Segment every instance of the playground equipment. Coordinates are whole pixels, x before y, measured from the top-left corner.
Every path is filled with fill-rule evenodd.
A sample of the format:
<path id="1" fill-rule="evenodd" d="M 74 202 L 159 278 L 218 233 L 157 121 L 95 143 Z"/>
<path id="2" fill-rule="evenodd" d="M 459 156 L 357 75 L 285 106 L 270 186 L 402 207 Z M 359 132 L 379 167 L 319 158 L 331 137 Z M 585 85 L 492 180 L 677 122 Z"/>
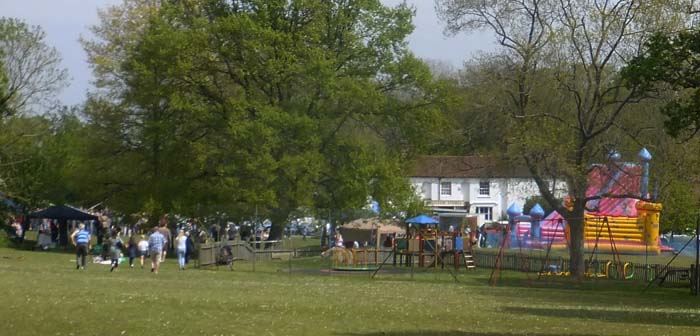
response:
<path id="1" fill-rule="evenodd" d="M 649 253 L 658 254 L 663 251 L 673 251 L 670 247 L 661 244 L 659 238 L 659 222 L 663 204 L 650 201 L 647 189 L 651 156 L 646 149 L 642 149 L 639 154 L 640 163 L 621 162 L 620 153 L 612 152 L 609 156 L 609 163 L 605 165 L 598 164 L 592 166 L 588 176 L 589 186 L 585 195 L 593 200 L 587 202 L 587 208 L 592 209 L 584 214 L 584 246 L 589 251 L 595 248 L 600 252 L 621 253 Z M 548 242 L 554 249 L 566 247 L 565 242 L 569 240 L 569 234 L 565 219 L 556 211 L 545 218 L 540 220 L 534 217 L 532 210 L 529 216 L 518 215 L 519 217 L 513 219 L 516 226 L 512 233 L 510 247 L 520 247 L 537 248 L 544 248 Z M 564 224 L 564 231 L 557 231 L 556 222 L 561 219 Z M 567 206 L 571 206 L 571 199 L 567 199 Z"/>
<path id="2" fill-rule="evenodd" d="M 372 271 L 372 279 L 386 264 L 389 259 L 394 258 L 394 267 L 398 261 L 400 265 L 411 266 L 411 277 L 416 264 L 420 267 L 436 267 L 441 264 L 444 269 L 447 260 L 453 260 L 452 264 L 457 268 L 462 264 L 468 269 L 475 267 L 470 251 L 471 240 L 467 237 L 463 237 L 460 232 L 439 232 L 436 226 L 438 220 L 425 216 L 421 221 L 427 221 L 420 224 L 420 230 L 411 234 L 398 237 L 399 232 L 393 232 L 388 235 L 384 235 L 385 241 L 380 245 L 383 230 L 377 226 L 373 226 L 370 235 L 375 242 L 373 247 L 358 247 L 350 241 L 346 240 L 341 244 L 339 239 L 336 246 L 323 252 L 322 256 L 329 258 L 330 264 L 330 271 Z M 457 283 L 458 281 L 456 275 L 449 267 L 448 270 Z M 355 230 L 355 234 L 361 234 L 355 225 L 349 230 Z M 353 231 L 343 231 L 350 236 Z M 378 246 L 382 246 L 385 248 L 380 250 Z"/>
<path id="3" fill-rule="evenodd" d="M 325 251 L 322 255 L 325 257 L 330 257 L 331 263 L 331 269 L 335 271 L 371 271 L 377 269 L 378 267 L 377 257 L 379 252 L 377 248 L 353 248 L 335 247 Z"/>
<path id="4" fill-rule="evenodd" d="M 394 264 L 415 266 L 416 261 L 419 267 L 436 267 L 441 264 L 444 269 L 445 262 L 447 257 L 451 256 L 453 260 L 453 265 L 456 270 L 463 264 L 467 269 L 476 268 L 471 253 L 472 242 L 476 242 L 476 238 L 467 237 L 463 237 L 460 231 L 456 232 L 439 232 L 437 224 L 440 224 L 436 219 L 423 215 L 405 220 L 410 225 L 415 225 L 416 231 L 408 234 L 406 238 L 402 239 L 397 239 L 393 250 L 394 260 Z"/>
<path id="5" fill-rule="evenodd" d="M 467 269 L 472 269 L 476 267 L 472 256 L 471 239 L 456 232 L 440 232 L 434 228 L 428 227 L 420 230 L 418 234 L 404 238 L 397 239 L 394 248 L 394 265 L 407 266 L 417 263 L 418 267 L 438 267 L 439 264 L 444 268 L 447 260 L 451 259 L 455 269 L 459 269 L 462 265 Z"/>
<path id="6" fill-rule="evenodd" d="M 380 250 L 381 242 L 388 236 L 405 235 L 405 229 L 399 227 L 399 223 L 391 220 L 385 220 L 377 218 L 367 218 L 354 220 L 343 225 L 338 229 L 344 239 L 343 246 L 337 246 L 325 251 L 322 255 L 330 258 L 331 265 L 330 266 L 331 270 L 340 271 L 369 271 L 377 269 L 381 262 L 380 254 L 387 252 Z"/>

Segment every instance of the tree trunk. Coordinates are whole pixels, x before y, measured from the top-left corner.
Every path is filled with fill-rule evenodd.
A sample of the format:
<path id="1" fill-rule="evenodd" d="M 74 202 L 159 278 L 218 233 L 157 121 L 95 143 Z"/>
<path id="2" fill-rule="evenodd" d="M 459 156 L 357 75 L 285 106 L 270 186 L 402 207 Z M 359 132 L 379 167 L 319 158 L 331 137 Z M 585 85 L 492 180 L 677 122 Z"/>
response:
<path id="1" fill-rule="evenodd" d="M 570 228 L 570 251 L 569 249 L 570 257 L 570 271 L 573 277 L 580 279 L 582 278 L 585 272 L 584 255 L 584 231 L 583 220 L 579 218 L 567 220 Z"/>
<path id="2" fill-rule="evenodd" d="M 270 229 L 268 240 L 279 240 L 283 238 L 284 230 L 287 224 L 287 220 L 290 212 L 286 211 L 278 210 L 272 212 L 270 220 L 272 221 L 272 225 Z"/>

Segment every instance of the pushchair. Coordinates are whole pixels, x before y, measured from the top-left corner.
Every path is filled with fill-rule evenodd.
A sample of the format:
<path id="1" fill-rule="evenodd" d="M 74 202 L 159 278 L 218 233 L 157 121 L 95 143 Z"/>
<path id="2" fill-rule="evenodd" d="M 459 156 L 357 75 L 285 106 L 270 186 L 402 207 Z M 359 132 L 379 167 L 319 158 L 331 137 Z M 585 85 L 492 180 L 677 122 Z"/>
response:
<path id="1" fill-rule="evenodd" d="M 227 245 L 225 245 L 220 248 L 219 253 L 217 257 L 217 263 L 216 261 L 217 266 L 220 265 L 228 265 L 231 271 L 232 269 L 233 271 L 234 258 L 231 247 Z"/>

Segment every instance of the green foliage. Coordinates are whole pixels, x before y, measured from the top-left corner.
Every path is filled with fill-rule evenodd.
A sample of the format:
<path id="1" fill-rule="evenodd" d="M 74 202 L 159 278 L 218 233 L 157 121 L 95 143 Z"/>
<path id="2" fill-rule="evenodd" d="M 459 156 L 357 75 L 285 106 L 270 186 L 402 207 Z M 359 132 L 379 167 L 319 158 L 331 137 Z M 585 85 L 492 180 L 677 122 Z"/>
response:
<path id="1" fill-rule="evenodd" d="M 91 138 L 85 161 L 95 184 L 105 186 L 103 193 L 110 205 L 122 211 L 175 212 L 188 215 L 222 212 L 241 218 L 256 214 L 273 219 L 273 237 L 280 232 L 290 213 L 300 208 L 323 208 L 338 211 L 362 208 L 370 195 L 384 208 L 404 206 L 412 193 L 404 176 L 402 161 L 424 148 L 429 136 L 419 137 L 415 134 L 438 134 L 433 130 L 440 120 L 436 102 L 443 98 L 427 67 L 407 51 L 405 38 L 412 30 L 412 11 L 404 4 L 392 9 L 375 0 L 358 1 L 351 5 L 343 1 L 244 1 L 232 3 L 212 0 L 195 5 L 184 0 L 155 6 L 131 0 L 102 14 L 102 25 L 93 28 L 99 39 L 85 42 L 101 91 L 92 96 L 86 108 Z"/>
<path id="2" fill-rule="evenodd" d="M 700 129 L 700 75 L 697 71 L 700 67 L 700 32 L 696 30 L 682 31 L 677 34 L 671 35 L 660 33 L 653 36 L 645 45 L 645 52 L 631 61 L 622 72 L 630 85 L 636 85 L 643 89 L 640 94 L 647 94 L 665 90 L 673 91 L 666 104 L 660 111 L 668 117 L 664 122 L 667 132 L 674 137 L 685 137 L 695 135 Z"/>
<path id="3" fill-rule="evenodd" d="M 661 231 L 665 232 L 669 231 L 680 232 L 685 232 L 694 228 L 695 222 L 697 215 L 697 194 L 692 185 L 684 181 L 680 181 L 676 180 L 671 182 L 671 184 L 666 188 L 663 200 L 664 210 L 661 221 Z"/>
<path id="4" fill-rule="evenodd" d="M 0 195 L 11 199 L 28 210 L 65 195 L 62 189 L 64 179 L 58 174 L 62 156 L 56 154 L 57 148 L 53 146 L 55 131 L 55 120 L 41 114 L 43 108 L 52 108 L 55 101 L 55 94 L 65 85 L 66 71 L 59 68 L 60 58 L 56 50 L 45 44 L 45 32 L 38 26 L 30 26 L 22 20 L 10 18 L 0 18 L 0 167 Z"/>
<path id="5" fill-rule="evenodd" d="M 52 169 L 46 153 L 49 149 L 42 146 L 42 142 L 50 135 L 51 127 L 50 120 L 42 117 L 17 117 L 6 119 L 2 123 L 3 132 L 0 133 L 0 142 L 3 146 L 0 152 L 0 161 L 4 166 L 1 173 L 2 189 L 4 195 L 23 204 L 34 205 L 43 201 L 43 189 L 46 178 Z"/>
<path id="6" fill-rule="evenodd" d="M 656 183 L 661 185 L 659 198 L 664 204 L 664 214 L 662 218 L 662 230 L 683 231 L 694 222 L 694 211 L 697 207 L 699 197 L 697 189 L 686 181 L 696 180 L 699 175 L 697 158 L 698 140 L 693 137 L 700 129 L 700 78 L 697 70 L 700 66 L 700 33 L 694 29 L 671 34 L 657 33 L 644 44 L 644 52 L 630 61 L 621 72 L 628 86 L 636 86 L 640 88 L 639 96 L 647 95 L 660 98 L 652 108 L 664 115 L 662 119 L 656 118 L 656 122 L 663 125 L 666 133 L 675 138 L 684 140 L 681 145 L 674 142 L 670 145 L 658 140 L 665 138 L 657 133 L 653 142 L 658 144 L 658 164 L 665 169 L 656 170 L 660 178 Z"/>

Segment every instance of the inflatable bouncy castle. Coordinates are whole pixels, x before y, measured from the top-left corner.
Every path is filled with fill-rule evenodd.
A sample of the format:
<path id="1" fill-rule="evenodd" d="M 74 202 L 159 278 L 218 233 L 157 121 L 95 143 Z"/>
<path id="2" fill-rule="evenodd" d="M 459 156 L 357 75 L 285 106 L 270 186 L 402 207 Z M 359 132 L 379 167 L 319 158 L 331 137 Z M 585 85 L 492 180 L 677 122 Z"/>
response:
<path id="1" fill-rule="evenodd" d="M 588 182 L 587 197 L 601 197 L 587 202 L 587 208 L 592 210 L 586 212 L 584 231 L 586 249 L 593 249 L 597 240 L 597 248 L 601 251 L 610 251 L 614 249 L 622 253 L 659 253 L 663 250 L 671 250 L 660 244 L 659 235 L 659 223 L 662 207 L 660 203 L 645 201 L 650 199 L 648 191 L 650 153 L 645 148 L 638 153 L 639 163 L 622 162 L 620 154 L 616 152 L 610 154 L 608 165 L 594 165 L 588 175 Z"/>
<path id="2" fill-rule="evenodd" d="M 589 199 L 584 220 L 584 245 L 587 250 L 596 250 L 602 252 L 635 253 L 657 253 L 673 250 L 669 247 L 661 245 L 659 237 L 659 223 L 662 207 L 660 203 L 645 201 L 650 199 L 648 191 L 650 153 L 645 148 L 639 152 L 639 162 L 622 162 L 620 154 L 616 152 L 610 153 L 608 164 L 592 165 L 588 175 L 588 187 L 586 195 Z M 555 211 L 545 218 L 539 219 L 534 215 L 524 216 L 514 211 L 512 216 L 509 207 L 509 215 L 515 228 L 511 241 L 523 247 L 546 248 L 550 243 L 552 248 L 564 248 L 569 240 L 568 228 L 563 217 Z"/>

